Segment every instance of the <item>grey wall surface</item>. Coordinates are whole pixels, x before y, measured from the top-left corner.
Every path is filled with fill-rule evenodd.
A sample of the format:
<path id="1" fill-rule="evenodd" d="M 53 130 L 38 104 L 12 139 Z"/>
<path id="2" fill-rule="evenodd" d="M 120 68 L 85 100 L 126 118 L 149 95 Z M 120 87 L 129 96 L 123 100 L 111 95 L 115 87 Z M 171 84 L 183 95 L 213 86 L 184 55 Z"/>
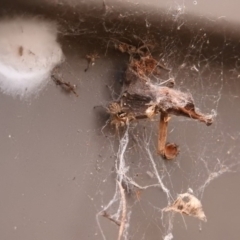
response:
<path id="1" fill-rule="evenodd" d="M 115 162 L 118 158 L 119 138 L 109 124 L 104 128 L 109 117 L 104 107 L 94 107 L 100 105 L 104 106 L 120 93 L 125 70 L 128 63 L 128 56 L 117 51 L 110 40 L 115 39 L 134 44 L 140 40 L 155 39 L 157 45 L 153 55 L 171 68 L 169 75 L 175 79 L 177 89 L 192 93 L 197 107 L 206 113 L 216 112 L 214 124 L 208 127 L 195 121 L 179 117 L 173 117 L 169 131 L 169 140 L 178 143 L 181 149 L 180 155 L 173 162 L 166 162 L 156 154 L 157 131 L 158 119 L 132 124 L 129 134 L 129 142 L 125 156 L 129 171 L 129 176 L 143 186 L 158 183 L 147 150 L 151 152 L 162 180 L 169 190 L 174 200 L 178 194 L 192 189 L 194 195 L 201 200 L 208 222 L 203 224 L 196 219 L 176 214 L 172 217 L 165 213 L 162 218 L 162 210 L 169 203 L 160 187 L 139 191 L 135 189 L 127 196 L 127 212 L 131 213 L 125 239 L 144 239 L 151 240 L 162 239 L 171 232 L 175 239 L 188 239 L 235 240 L 239 239 L 239 210 L 238 205 L 240 194 L 239 155 L 240 134 L 239 127 L 240 59 L 238 2 L 198 1 L 155 1 L 106 1 L 105 8 L 102 1 L 22 1 L 0 1 L 0 12 L 2 17 L 18 15 L 34 15 L 58 21 L 60 29 L 59 41 L 67 58 L 59 70 L 65 80 L 77 85 L 78 98 L 72 94 L 67 94 L 52 82 L 36 97 L 26 100 L 21 100 L 0 93 L 1 124 L 0 185 L 1 198 L 0 205 L 0 240 L 54 240 L 117 239 L 119 227 L 102 216 L 95 217 L 114 198 L 116 179 Z M 84 71 L 87 65 L 86 55 L 96 51 L 100 57 L 88 71 Z M 114 214 L 118 208 L 117 203 L 109 209 L 109 214 Z"/>

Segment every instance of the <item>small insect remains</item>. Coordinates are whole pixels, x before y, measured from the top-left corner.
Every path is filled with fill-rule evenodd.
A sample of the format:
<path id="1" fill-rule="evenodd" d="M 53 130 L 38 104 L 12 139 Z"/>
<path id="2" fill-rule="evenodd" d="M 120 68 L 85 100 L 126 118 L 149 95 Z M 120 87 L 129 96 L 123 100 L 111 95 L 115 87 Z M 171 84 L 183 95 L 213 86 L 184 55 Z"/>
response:
<path id="1" fill-rule="evenodd" d="M 190 216 L 195 217 L 205 222 L 207 222 L 207 219 L 203 210 L 200 200 L 193 195 L 189 193 L 181 193 L 183 194 L 179 194 L 176 200 L 169 206 L 162 210 L 166 212 L 171 211 L 178 213 L 184 214 Z"/>
<path id="2" fill-rule="evenodd" d="M 59 85 L 62 89 L 63 90 L 67 93 L 72 93 L 77 97 L 78 97 L 78 93 L 76 91 L 77 86 L 73 84 L 72 84 L 69 82 L 67 82 L 61 79 L 60 75 L 59 77 L 58 69 L 56 68 L 52 71 L 51 78 L 58 87 Z"/>
<path id="3" fill-rule="evenodd" d="M 89 68 L 90 66 L 94 66 L 95 64 L 96 59 L 100 58 L 100 57 L 97 53 L 94 53 L 86 55 L 86 58 L 88 62 L 87 68 L 84 70 L 86 72 Z"/>
<path id="4" fill-rule="evenodd" d="M 122 94 L 117 101 L 111 102 L 108 106 L 108 111 L 110 115 L 111 124 L 115 125 L 116 128 L 123 127 L 135 120 L 146 119 L 151 119 L 156 115 L 160 114 L 158 138 L 158 154 L 168 160 L 174 159 L 179 154 L 179 149 L 177 145 L 173 143 L 166 143 L 167 139 L 167 132 L 168 124 L 171 118 L 170 114 L 192 118 L 204 123 L 208 126 L 212 124 L 213 120 L 213 115 L 209 114 L 203 114 L 195 109 L 194 101 L 191 94 L 182 92 L 178 90 L 173 89 L 175 82 L 172 78 L 166 81 L 164 85 L 157 85 L 152 82 L 152 78 L 161 76 L 162 71 L 169 71 L 169 69 L 151 56 L 150 50 L 154 45 L 145 43 L 138 48 L 134 46 L 115 40 L 114 41 L 115 48 L 124 53 L 128 53 L 130 57 L 129 63 L 125 75 Z"/>

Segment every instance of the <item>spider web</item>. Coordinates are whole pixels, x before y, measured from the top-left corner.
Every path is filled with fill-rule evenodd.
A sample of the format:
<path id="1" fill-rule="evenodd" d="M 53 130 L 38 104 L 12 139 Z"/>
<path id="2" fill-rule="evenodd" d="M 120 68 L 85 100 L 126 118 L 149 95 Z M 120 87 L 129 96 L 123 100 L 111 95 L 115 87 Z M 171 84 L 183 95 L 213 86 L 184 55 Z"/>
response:
<path id="1" fill-rule="evenodd" d="M 222 30 L 224 37 L 216 47 L 212 49 L 215 32 L 193 27 L 189 23 L 185 18 L 185 9 L 184 2 L 180 5 L 176 4 L 171 6 L 165 15 L 172 20 L 168 30 L 172 34 L 161 34 L 157 37 L 159 54 L 154 54 L 167 66 L 172 69 L 166 78 L 158 80 L 156 85 L 168 79 L 175 79 L 177 88 L 192 94 L 195 100 L 196 106 L 206 113 L 210 112 L 215 115 L 215 122 L 210 128 L 192 120 L 175 117 L 170 121 L 169 138 L 180 145 L 181 152 L 176 161 L 168 162 L 161 159 L 156 153 L 158 119 L 131 124 L 125 128 L 121 134 L 117 137 L 103 129 L 102 135 L 108 135 L 109 143 L 109 148 L 103 150 L 109 152 L 114 162 L 113 168 L 108 172 L 108 167 L 103 164 L 100 168 L 105 169 L 106 176 L 103 180 L 99 179 L 102 183 L 95 197 L 102 199 L 99 207 L 95 202 L 97 227 L 96 235 L 100 234 L 102 239 L 111 239 L 112 234 L 109 228 L 113 228 L 116 239 L 161 239 L 168 240 L 173 239 L 175 222 L 176 212 L 164 212 L 165 208 L 173 203 L 180 193 L 188 192 L 203 201 L 205 188 L 214 180 L 226 173 L 235 171 L 239 163 L 236 144 L 239 140 L 239 135 L 229 124 L 227 129 L 220 117 L 222 113 L 225 102 L 230 100 L 229 104 L 234 105 L 234 94 L 228 90 L 229 84 L 226 79 L 236 84 L 237 66 L 229 75 L 229 69 L 225 64 L 229 61 L 237 64 L 239 60 L 234 55 L 228 54 L 238 45 L 227 47 L 232 44 L 232 39 L 228 39 L 223 26 Z M 123 32 L 121 23 L 108 21 L 104 18 L 102 24 L 105 32 L 114 38 L 129 41 L 129 35 Z M 144 20 L 147 31 L 150 35 L 153 24 L 150 19 L 155 14 L 148 14 Z M 111 18 L 115 10 L 105 3 L 105 16 Z M 135 17 L 134 13 L 129 12 L 120 14 L 121 19 Z M 185 30 L 190 32 L 190 38 L 184 42 L 183 35 Z M 107 56 L 110 46 L 109 40 L 104 40 L 106 48 L 105 55 Z M 182 222 L 186 229 L 189 220 L 182 214 Z M 75 29 L 71 31 L 76 35 L 82 35 L 82 32 Z M 143 41 L 136 32 L 134 38 Z M 151 230 L 157 232 L 157 236 L 152 236 Z M 109 188 L 113 189 L 112 196 L 109 196 Z M 203 26 L 209 24 L 204 21 Z M 203 225 L 199 223 L 199 230 Z"/>
<path id="2" fill-rule="evenodd" d="M 158 118 L 132 123 L 116 135 L 109 125 L 103 125 L 96 129 L 92 130 L 87 129 L 86 132 L 96 132 L 102 136 L 104 146 L 98 145 L 99 155 L 97 161 L 97 167 L 102 171 L 100 175 L 94 174 L 87 166 L 82 180 L 83 184 L 90 180 L 95 186 L 96 192 L 86 192 L 86 196 L 93 202 L 96 218 L 92 229 L 95 233 L 97 239 L 128 239 L 160 239 L 169 240 L 174 238 L 174 226 L 183 225 L 186 229 L 190 224 L 190 218 L 182 215 L 178 218 L 176 213 L 163 210 L 175 201 L 179 194 L 188 192 L 203 201 L 206 187 L 224 174 L 239 171 L 239 132 L 234 121 L 234 116 L 239 114 L 238 106 L 239 100 L 239 77 L 240 59 L 235 52 L 239 49 L 239 43 L 225 29 L 225 25 L 217 29 L 208 29 L 209 20 L 202 19 L 201 26 L 196 20 L 192 25 L 192 17 L 186 17 L 184 2 L 171 4 L 167 10 L 161 10 L 159 14 L 151 10 L 130 10 L 118 11 L 108 2 L 104 1 L 101 17 L 92 15 L 94 10 L 91 6 L 87 8 L 85 15 L 81 13 L 77 14 L 78 5 L 72 7 L 77 12 L 67 20 L 68 9 L 61 15 L 57 17 L 61 28 L 62 40 L 73 37 L 75 42 L 80 38 L 84 38 L 94 45 L 94 49 L 101 48 L 102 56 L 111 58 L 114 62 L 118 56 L 117 50 L 113 49 L 112 38 L 134 44 L 153 39 L 158 43 L 152 53 L 156 58 L 172 70 L 162 79 L 156 79 L 156 85 L 173 78 L 176 83 L 176 88 L 182 91 L 191 93 L 195 101 L 195 105 L 205 113 L 211 113 L 215 115 L 215 120 L 213 125 L 209 127 L 190 119 L 172 116 L 169 126 L 168 141 L 180 144 L 180 154 L 175 161 L 165 161 L 157 154 Z M 116 98 L 121 92 L 119 81 L 124 73 L 124 67 L 129 63 L 126 55 L 121 65 L 111 65 L 105 70 L 111 72 L 114 77 L 107 82 L 113 90 L 112 94 Z M 80 82 L 80 89 L 84 85 L 67 60 L 63 67 L 71 77 Z M 87 147 L 86 152 L 88 158 L 91 154 L 91 148 Z M 64 1 L 57 1 L 61 10 L 64 5 Z M 106 97 L 101 104 L 105 105 L 110 98 Z M 204 227 L 201 223 L 193 222 L 200 228 Z M 96 87 L 92 82 L 87 88 Z M 94 141 L 93 137 L 89 137 L 88 142 Z M 96 38 L 100 43 L 96 48 Z M 87 67 L 84 63 L 78 67 Z M 216 27 L 220 24 L 216 19 Z M 88 178 L 89 173 L 93 178 Z"/>
<path id="3" fill-rule="evenodd" d="M 119 225 L 118 239 L 157 239 L 161 237 L 165 240 L 173 239 L 173 230 L 175 222 L 175 213 L 164 212 L 165 207 L 171 205 L 178 196 L 178 194 L 187 192 L 194 195 L 201 201 L 204 197 L 204 192 L 207 186 L 214 180 L 228 172 L 234 172 L 239 164 L 239 154 L 236 150 L 236 144 L 230 144 L 239 140 L 239 135 L 231 129 L 226 136 L 224 124 L 219 117 L 223 113 L 222 105 L 226 100 L 226 92 L 228 84 L 225 75 L 229 75 L 224 54 L 230 40 L 225 38 L 220 46 L 211 51 L 210 34 L 203 29 L 195 30 L 185 50 L 179 48 L 180 40 L 177 33 L 184 25 L 184 5 L 170 6 L 168 14 L 173 18 L 171 30 L 177 34 L 172 36 L 161 36 L 159 40 L 161 44 L 159 58 L 168 66 L 172 67 L 168 77 L 175 79 L 178 88 L 191 93 L 194 97 L 196 105 L 203 111 L 210 112 L 215 115 L 214 125 L 209 128 L 193 121 L 183 118 L 173 117 L 169 137 L 181 145 L 181 152 L 176 161 L 170 162 L 163 161 L 156 153 L 157 132 L 158 118 L 151 121 L 141 122 L 128 126 L 119 138 L 119 145 L 113 145 L 111 139 L 109 143 L 115 157 L 115 176 L 107 181 L 116 181 L 114 194 L 109 200 L 105 200 L 96 216 L 98 228 L 103 239 L 108 239 L 107 230 L 102 215 Z M 153 224 L 159 231 L 159 237 L 149 237 Z M 230 75 L 231 81 L 236 81 L 236 73 Z M 150 28 L 151 22 L 146 18 L 146 28 Z M 183 225 L 187 228 L 186 218 L 182 216 Z M 119 183 L 123 186 L 125 192 L 123 196 Z M 231 61 L 236 57 L 231 56 L 227 59 Z M 201 222 L 198 229 L 202 228 Z M 116 31 L 113 27 L 112 32 Z M 179 50 L 183 52 L 178 54 Z"/>

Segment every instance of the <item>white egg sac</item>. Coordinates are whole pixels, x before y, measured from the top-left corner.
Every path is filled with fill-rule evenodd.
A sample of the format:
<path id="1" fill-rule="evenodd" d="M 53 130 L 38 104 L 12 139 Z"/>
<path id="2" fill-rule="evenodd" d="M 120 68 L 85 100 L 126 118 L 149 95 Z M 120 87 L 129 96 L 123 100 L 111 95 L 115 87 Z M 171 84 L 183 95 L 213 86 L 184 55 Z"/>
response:
<path id="1" fill-rule="evenodd" d="M 0 21 L 0 88 L 2 92 L 14 96 L 20 96 L 21 98 L 29 96 L 37 93 L 48 83 L 52 69 L 57 65 L 62 62 L 63 58 L 62 50 L 60 45 L 57 41 L 57 24 L 53 22 L 38 18 L 20 17 L 12 19 L 5 19 Z"/>

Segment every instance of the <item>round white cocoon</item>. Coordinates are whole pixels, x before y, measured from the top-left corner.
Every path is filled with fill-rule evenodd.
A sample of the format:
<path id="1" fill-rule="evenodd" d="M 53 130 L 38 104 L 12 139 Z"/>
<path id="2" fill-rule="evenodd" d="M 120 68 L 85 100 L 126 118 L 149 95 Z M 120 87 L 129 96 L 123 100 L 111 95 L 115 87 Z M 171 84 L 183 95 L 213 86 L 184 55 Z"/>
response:
<path id="1" fill-rule="evenodd" d="M 38 18 L 17 17 L 13 19 L 5 19 L 0 21 L 0 88 L 4 93 L 15 96 L 25 97 L 36 93 L 46 85 L 49 79 L 49 76 L 53 68 L 63 60 L 63 55 L 61 47 L 57 40 L 57 27 L 56 23 Z"/>

